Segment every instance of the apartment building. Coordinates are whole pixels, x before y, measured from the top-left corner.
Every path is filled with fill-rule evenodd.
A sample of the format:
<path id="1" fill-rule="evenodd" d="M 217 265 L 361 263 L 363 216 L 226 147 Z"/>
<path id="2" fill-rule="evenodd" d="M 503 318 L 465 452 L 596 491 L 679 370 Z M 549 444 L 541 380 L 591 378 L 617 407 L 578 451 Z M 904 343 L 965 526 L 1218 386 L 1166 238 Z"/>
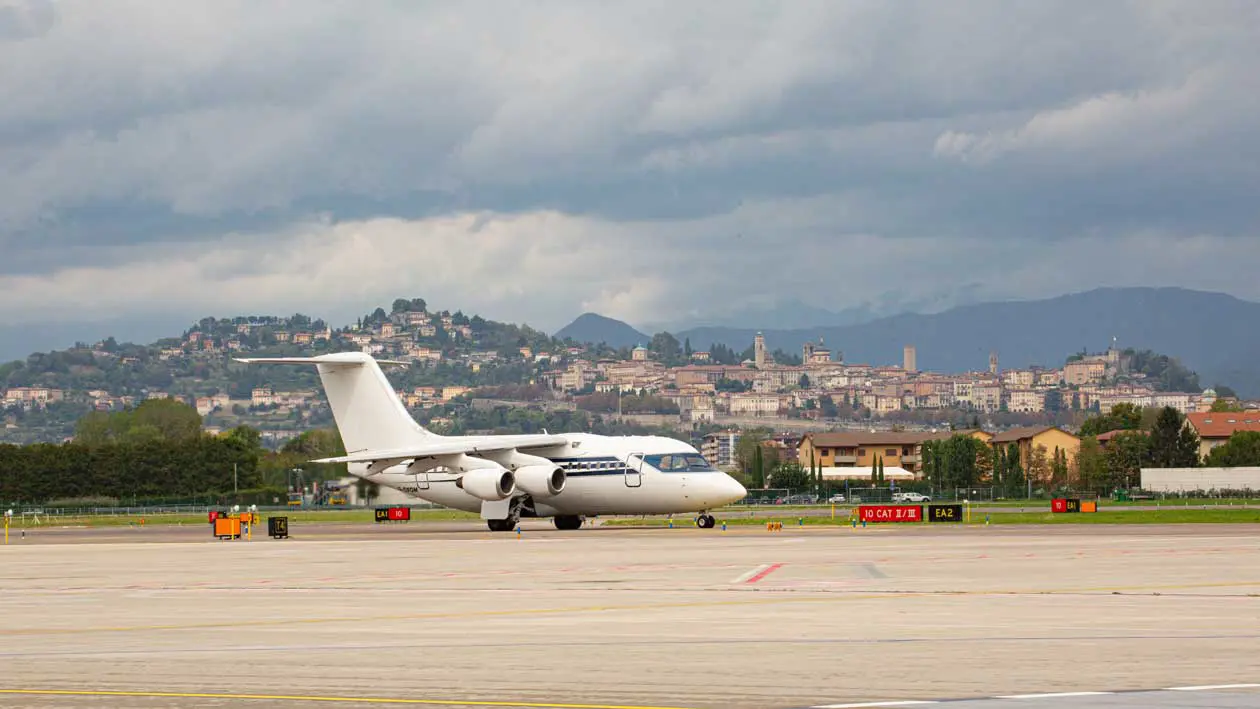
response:
<path id="1" fill-rule="evenodd" d="M 732 430 L 707 434 L 702 441 L 701 450 L 702 455 L 713 465 L 721 469 L 733 469 L 736 463 L 735 454 L 741 436 L 741 432 Z"/>
<path id="2" fill-rule="evenodd" d="M 729 402 L 730 414 L 734 416 L 778 416 L 783 406 L 783 398 L 777 394 L 745 393 L 737 393 L 730 396 Z"/>
<path id="3" fill-rule="evenodd" d="M 1027 388 L 1009 390 L 1007 407 L 1008 411 L 1020 413 L 1034 413 L 1044 411 L 1046 396 L 1044 391 Z"/>
<path id="4" fill-rule="evenodd" d="M 871 467 L 879 458 L 886 468 L 899 467 L 911 472 L 920 471 L 922 462 L 921 456 L 923 443 L 930 440 L 946 440 L 957 432 L 945 431 L 941 432 L 854 432 L 808 433 L 801 438 L 797 450 L 798 460 L 807 466 L 812 459 L 823 467 Z"/>

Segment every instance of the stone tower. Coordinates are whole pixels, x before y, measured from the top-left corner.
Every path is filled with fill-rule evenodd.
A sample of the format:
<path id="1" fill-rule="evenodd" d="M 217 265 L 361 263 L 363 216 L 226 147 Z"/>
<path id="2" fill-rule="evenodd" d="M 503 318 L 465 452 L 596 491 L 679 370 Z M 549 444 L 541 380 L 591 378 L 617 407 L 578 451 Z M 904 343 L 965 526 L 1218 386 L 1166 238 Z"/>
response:
<path id="1" fill-rule="evenodd" d="M 757 332 L 754 341 L 754 363 L 757 368 L 764 368 L 766 361 L 766 353 L 764 336 L 761 332 Z"/>
<path id="2" fill-rule="evenodd" d="M 906 345 L 903 351 L 903 370 L 909 373 L 917 372 L 917 365 L 916 348 L 912 345 Z"/>
<path id="3" fill-rule="evenodd" d="M 990 353 L 989 358 L 989 370 L 991 374 L 997 374 L 998 370 L 998 356 L 995 351 Z"/>

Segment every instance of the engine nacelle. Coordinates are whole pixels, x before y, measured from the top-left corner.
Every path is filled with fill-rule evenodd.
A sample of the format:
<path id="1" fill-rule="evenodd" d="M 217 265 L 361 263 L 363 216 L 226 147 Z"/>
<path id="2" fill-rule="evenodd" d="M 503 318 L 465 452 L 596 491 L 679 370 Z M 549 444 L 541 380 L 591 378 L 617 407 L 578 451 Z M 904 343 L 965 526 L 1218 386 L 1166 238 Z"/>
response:
<path id="1" fill-rule="evenodd" d="M 498 501 L 511 497 L 516 491 L 516 483 L 514 473 L 500 466 L 495 468 L 481 468 L 472 470 L 462 475 L 456 482 L 457 486 L 477 498 L 489 501 Z"/>
<path id="2" fill-rule="evenodd" d="M 566 476 L 564 470 L 553 463 L 539 465 L 528 465 L 517 468 L 515 472 L 517 485 L 534 498 L 555 496 L 564 490 Z"/>

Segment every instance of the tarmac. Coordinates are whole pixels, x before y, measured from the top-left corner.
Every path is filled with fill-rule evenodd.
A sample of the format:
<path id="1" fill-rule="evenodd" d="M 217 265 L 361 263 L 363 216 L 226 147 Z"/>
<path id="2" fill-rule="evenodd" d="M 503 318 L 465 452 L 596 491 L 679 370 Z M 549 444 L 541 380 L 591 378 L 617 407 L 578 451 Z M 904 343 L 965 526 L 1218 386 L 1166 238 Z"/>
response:
<path id="1" fill-rule="evenodd" d="M 209 526 L 33 530 L 0 548 L 0 707 L 376 707 L 380 706 L 711 709 L 941 705 L 954 708 L 1260 707 L 1260 525 L 906 526 L 694 529 L 597 527 L 562 533 L 541 521 L 524 523 L 522 533 L 491 534 L 477 523 L 295 524 L 291 539 L 213 540 Z"/>

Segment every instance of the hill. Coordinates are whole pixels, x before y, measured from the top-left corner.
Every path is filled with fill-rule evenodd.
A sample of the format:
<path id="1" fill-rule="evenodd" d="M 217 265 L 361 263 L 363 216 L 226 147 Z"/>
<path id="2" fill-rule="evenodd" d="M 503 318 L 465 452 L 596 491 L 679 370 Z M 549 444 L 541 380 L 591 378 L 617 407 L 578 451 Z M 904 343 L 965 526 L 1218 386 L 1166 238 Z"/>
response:
<path id="1" fill-rule="evenodd" d="M 878 364 L 900 364 L 904 345 L 915 345 L 919 369 L 947 372 L 985 370 L 991 350 L 998 352 L 1002 368 L 1062 365 L 1065 353 L 1079 350 L 1102 351 L 1115 339 L 1122 348 L 1148 349 L 1174 356 L 1199 373 L 1204 385 L 1228 384 L 1244 396 L 1260 396 L 1260 305 L 1224 294 L 1173 288 L 1104 288 L 1042 300 L 1000 302 L 963 306 L 932 315 L 904 314 L 848 326 L 805 329 L 763 329 L 768 348 L 796 352 L 805 342 L 823 337 L 830 349 L 843 351 L 845 361 Z M 676 333 L 678 339 L 689 338 L 696 348 L 719 342 L 740 351 L 750 344 L 757 329 L 749 328 L 697 328 Z"/>
<path id="2" fill-rule="evenodd" d="M 305 315 L 205 318 L 177 335 L 146 344 L 119 343 L 112 337 L 64 350 L 34 353 L 22 360 L 0 364 L 0 411 L 5 425 L 0 430 L 0 442 L 58 441 L 71 434 L 77 420 L 90 411 L 116 411 L 151 398 L 178 398 L 198 406 L 208 427 L 228 429 L 244 422 L 280 437 L 332 422 L 314 368 L 251 368 L 232 359 L 241 356 L 306 356 L 335 351 L 366 350 L 385 358 L 408 359 L 417 366 L 386 372 L 401 391 L 412 392 L 423 387 L 425 394 L 414 394 L 418 404 L 445 403 L 474 387 L 520 384 L 539 377 L 550 364 L 546 354 L 563 351 L 563 344 L 528 327 L 496 322 L 452 311 L 429 312 L 423 299 L 397 299 L 389 313 L 381 307 L 341 329 Z"/>
<path id="3" fill-rule="evenodd" d="M 569 339 L 581 343 L 598 344 L 603 343 L 615 348 L 631 347 L 649 342 L 652 337 L 640 332 L 624 322 L 593 313 L 585 313 L 554 334 L 554 338 L 562 340 Z"/>

